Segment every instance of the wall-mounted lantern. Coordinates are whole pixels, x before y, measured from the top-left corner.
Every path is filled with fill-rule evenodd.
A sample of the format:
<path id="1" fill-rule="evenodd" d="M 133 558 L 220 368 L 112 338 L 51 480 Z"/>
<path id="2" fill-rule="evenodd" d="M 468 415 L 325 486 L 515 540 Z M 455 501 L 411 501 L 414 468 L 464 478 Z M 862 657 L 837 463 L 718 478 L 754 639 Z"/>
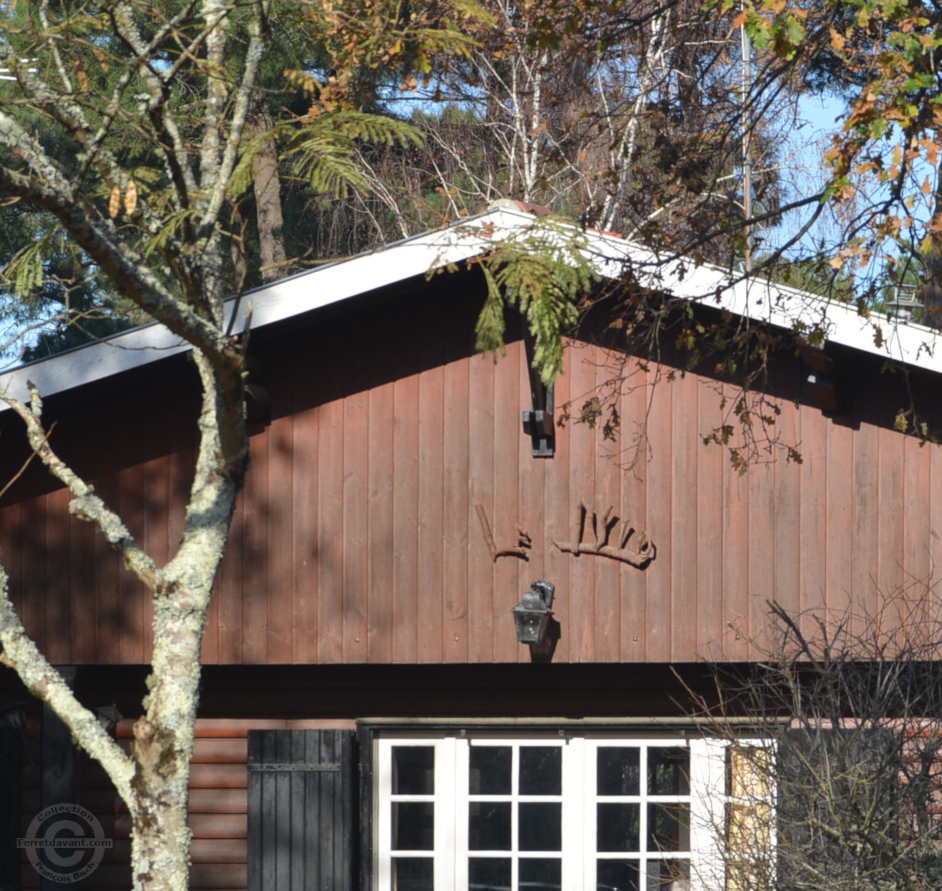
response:
<path id="1" fill-rule="evenodd" d="M 526 644 L 535 645 L 543 643 L 552 613 L 551 607 L 554 599 L 555 587 L 551 582 L 542 579 L 533 582 L 521 601 L 512 608 L 518 642 Z"/>
<path id="2" fill-rule="evenodd" d="M 24 732 L 26 724 L 26 709 L 24 703 L 17 701 L 9 701 L 0 708 L 0 716 L 8 727 L 22 734 Z"/>
<path id="3" fill-rule="evenodd" d="M 35 772 L 35 763 L 25 734 L 26 722 L 26 706 L 20 701 L 8 701 L 0 707 L 0 727 L 5 726 L 11 729 L 18 735 L 23 748 L 26 752 L 31 769 Z"/>
<path id="4" fill-rule="evenodd" d="M 95 714 L 102 728 L 110 735 L 114 735 L 118 724 L 123 718 L 122 714 L 114 704 L 109 706 L 101 706 L 94 709 Z"/>

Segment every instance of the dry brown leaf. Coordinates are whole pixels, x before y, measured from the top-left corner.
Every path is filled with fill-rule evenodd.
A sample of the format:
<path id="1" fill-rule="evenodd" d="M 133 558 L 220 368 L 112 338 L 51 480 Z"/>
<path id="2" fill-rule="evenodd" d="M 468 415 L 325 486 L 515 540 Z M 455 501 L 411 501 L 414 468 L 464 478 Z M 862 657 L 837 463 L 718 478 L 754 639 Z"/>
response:
<path id="1" fill-rule="evenodd" d="M 117 215 L 120 208 L 120 203 L 121 191 L 119 185 L 115 184 L 111 192 L 109 204 L 109 215 L 111 219 L 114 219 Z"/>
<path id="2" fill-rule="evenodd" d="M 128 216 L 133 214 L 138 202 L 138 192 L 135 181 L 131 178 L 128 183 L 124 199 L 124 206 Z"/>

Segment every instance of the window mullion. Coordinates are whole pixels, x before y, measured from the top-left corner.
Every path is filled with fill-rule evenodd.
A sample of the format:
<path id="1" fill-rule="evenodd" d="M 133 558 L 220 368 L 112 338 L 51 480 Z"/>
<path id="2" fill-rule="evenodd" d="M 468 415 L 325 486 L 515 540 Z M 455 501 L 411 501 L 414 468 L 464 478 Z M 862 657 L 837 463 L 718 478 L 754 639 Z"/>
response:
<path id="1" fill-rule="evenodd" d="M 596 887 L 595 878 L 595 849 L 593 837 L 595 821 L 595 796 L 594 747 L 583 738 L 570 738 L 565 741 L 562 748 L 562 789 L 563 811 L 562 882 L 563 891 L 580 891 Z"/>
<path id="2" fill-rule="evenodd" d="M 436 882 L 436 889 L 467 891 L 468 885 L 469 744 L 468 739 L 447 738 L 449 753 L 444 765 L 448 773 L 443 779 L 443 789 L 448 788 L 450 797 L 447 803 L 448 824 L 443 834 L 443 854 L 440 858 L 448 880 L 441 883 Z"/>
<path id="3" fill-rule="evenodd" d="M 640 795 L 639 814 L 639 837 L 638 841 L 639 853 L 639 872 L 638 876 L 639 886 L 643 889 L 647 887 L 648 864 L 647 852 L 648 844 L 649 792 L 648 784 L 649 780 L 648 760 L 649 752 L 649 746 L 641 745 L 639 755 L 639 791 Z"/>

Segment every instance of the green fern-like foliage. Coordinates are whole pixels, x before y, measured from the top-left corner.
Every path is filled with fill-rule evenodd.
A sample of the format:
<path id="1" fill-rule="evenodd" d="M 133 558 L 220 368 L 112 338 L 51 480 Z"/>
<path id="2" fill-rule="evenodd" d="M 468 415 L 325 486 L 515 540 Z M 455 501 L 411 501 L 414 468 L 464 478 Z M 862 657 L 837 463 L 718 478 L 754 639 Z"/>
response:
<path id="1" fill-rule="evenodd" d="M 542 218 L 519 236 L 500 245 L 483 265 L 487 286 L 487 297 L 476 326 L 478 349 L 485 352 L 503 351 L 505 334 L 504 305 L 516 307 L 524 319 L 535 342 L 533 365 L 548 386 L 561 371 L 565 335 L 579 320 L 578 302 L 600 278 L 588 259 L 588 247 L 584 238 L 571 222 Z"/>
<path id="2" fill-rule="evenodd" d="M 284 128 L 290 134 L 283 157 L 294 159 L 295 175 L 307 182 L 315 192 L 343 198 L 351 191 L 370 191 L 370 185 L 356 156 L 356 145 L 364 143 L 408 146 L 421 144 L 423 138 L 421 132 L 411 124 L 394 118 L 352 110 L 339 110 L 310 118 L 299 128 L 289 123 Z"/>

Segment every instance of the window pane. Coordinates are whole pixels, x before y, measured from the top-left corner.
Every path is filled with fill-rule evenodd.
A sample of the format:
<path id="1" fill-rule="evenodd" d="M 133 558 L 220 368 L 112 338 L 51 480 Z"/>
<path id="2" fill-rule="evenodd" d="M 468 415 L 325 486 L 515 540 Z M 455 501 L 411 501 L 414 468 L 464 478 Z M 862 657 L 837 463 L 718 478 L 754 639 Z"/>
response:
<path id="1" fill-rule="evenodd" d="M 640 791 L 639 749 L 635 747 L 603 747 L 598 749 L 597 776 L 597 794 L 602 795 L 638 795 Z"/>
<path id="2" fill-rule="evenodd" d="M 681 747 L 651 747 L 648 751 L 648 794 L 663 795 L 689 795 L 689 749 Z"/>
<path id="3" fill-rule="evenodd" d="M 425 850 L 430 851 L 434 849 L 434 802 L 396 802 L 392 805 L 392 850 Z"/>
<path id="4" fill-rule="evenodd" d="M 502 794 L 511 794 L 512 747 L 506 746 L 471 746 L 470 751 L 470 764 L 469 793 L 473 795 Z"/>
<path id="5" fill-rule="evenodd" d="M 685 804 L 650 804 L 648 808 L 648 841 L 647 850 L 651 852 L 664 851 L 689 851 L 689 806 Z"/>
<path id="6" fill-rule="evenodd" d="M 469 891 L 511 891 L 511 860 L 506 858 L 470 858 L 469 863 Z"/>
<path id="7" fill-rule="evenodd" d="M 392 885 L 393 891 L 434 891 L 433 874 L 433 860 L 429 858 L 397 858 L 392 861 Z"/>
<path id="8" fill-rule="evenodd" d="M 689 877 L 689 862 L 684 860 L 648 861 L 647 891 L 689 891 L 690 884 Z"/>
<path id="9" fill-rule="evenodd" d="M 597 851 L 602 852 L 634 852 L 640 850 L 640 805 L 635 803 L 629 804 L 598 803 L 597 808 Z"/>
<path id="10" fill-rule="evenodd" d="M 561 803 L 519 803 L 519 851 L 561 851 Z"/>
<path id="11" fill-rule="evenodd" d="M 422 746 L 397 746 L 392 749 L 392 794 L 434 794 L 434 748 Z"/>
<path id="12" fill-rule="evenodd" d="M 525 795 L 561 795 L 561 764 L 562 750 L 560 746 L 548 747 L 526 746 L 520 748 L 520 769 L 519 792 Z"/>
<path id="13" fill-rule="evenodd" d="M 561 887 L 561 859 L 519 859 L 519 891 L 558 891 Z"/>
<path id="14" fill-rule="evenodd" d="M 511 850 L 511 804 L 507 802 L 470 802 L 469 807 L 469 850 Z"/>
<path id="15" fill-rule="evenodd" d="M 771 775 L 772 765 L 770 749 L 736 746 L 729 749 L 729 793 L 732 797 L 752 800 L 761 799 L 771 799 Z"/>
<path id="16" fill-rule="evenodd" d="M 620 861 L 600 860 L 597 864 L 597 891 L 639 891 L 639 876 L 638 863 L 634 861 Z"/>

